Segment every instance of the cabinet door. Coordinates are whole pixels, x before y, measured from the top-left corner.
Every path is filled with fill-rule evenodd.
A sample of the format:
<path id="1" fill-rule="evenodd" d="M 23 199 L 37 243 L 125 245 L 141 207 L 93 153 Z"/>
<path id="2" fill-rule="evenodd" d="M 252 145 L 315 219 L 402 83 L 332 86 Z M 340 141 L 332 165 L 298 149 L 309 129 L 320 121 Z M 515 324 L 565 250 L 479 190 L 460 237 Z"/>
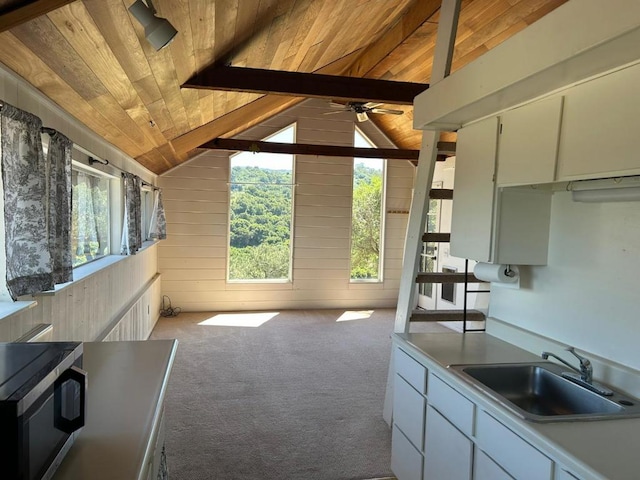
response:
<path id="1" fill-rule="evenodd" d="M 492 117 L 458 130 L 456 152 L 450 250 L 452 256 L 486 262 L 491 261 L 491 245 L 493 221 L 494 190 L 498 127 L 498 117 Z"/>
<path id="2" fill-rule="evenodd" d="M 476 450 L 474 460 L 474 473 L 473 480 L 513 480 L 513 477 L 506 473 L 502 468 L 483 452 L 477 448 Z"/>
<path id="3" fill-rule="evenodd" d="M 550 218 L 552 194 L 551 190 L 540 190 L 527 187 L 502 188 L 498 195 L 499 201 L 496 210 L 496 230 L 494 236 L 494 252 L 492 256 L 492 263 L 524 265 L 543 265 L 547 264 L 550 223 Z"/>
<path id="4" fill-rule="evenodd" d="M 419 393 L 400 376 L 396 373 L 394 387 L 393 410 L 393 422 L 415 446 L 419 450 L 423 449 L 424 428 L 425 400 L 423 396 Z"/>
<path id="5" fill-rule="evenodd" d="M 511 430 L 482 410 L 478 415 L 476 437 L 478 446 L 489 455 L 508 473 L 519 480 L 550 480 L 552 476 L 553 462 L 547 457 Z"/>
<path id="6" fill-rule="evenodd" d="M 577 477 L 572 474 L 561 468 L 557 467 L 556 470 L 555 477 L 554 475 L 554 480 L 578 480 L 578 477 Z"/>
<path id="7" fill-rule="evenodd" d="M 635 65 L 577 86 L 569 90 L 565 98 L 558 164 L 558 180 L 569 180 L 573 179 L 635 174 L 640 173 L 640 158 L 637 153 L 640 149 L 640 137 L 638 133 L 640 126 L 640 97 L 637 93 L 637 88 L 640 81 L 640 65 Z"/>
<path id="8" fill-rule="evenodd" d="M 471 480 L 473 454 L 473 446 L 472 442 L 435 409 L 429 406 L 427 407 L 424 462 L 424 480 L 438 480 L 442 479 L 453 480 Z"/>
<path id="9" fill-rule="evenodd" d="M 501 117 L 497 174 L 497 186 L 527 185 L 553 182 L 555 179 L 556 161 L 557 160 L 563 97 L 559 96 L 538 101 L 506 112 Z"/>
<path id="10" fill-rule="evenodd" d="M 422 480 L 422 475 L 423 457 L 415 448 L 398 428 L 394 424 L 392 436 L 391 469 L 399 480 Z"/>

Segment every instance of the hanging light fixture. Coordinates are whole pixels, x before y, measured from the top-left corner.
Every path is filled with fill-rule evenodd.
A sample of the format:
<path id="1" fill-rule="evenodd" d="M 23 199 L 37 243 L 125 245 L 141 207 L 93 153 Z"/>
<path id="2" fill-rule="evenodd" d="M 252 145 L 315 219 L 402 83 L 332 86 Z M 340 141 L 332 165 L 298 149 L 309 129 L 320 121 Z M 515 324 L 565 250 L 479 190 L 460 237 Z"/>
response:
<path id="1" fill-rule="evenodd" d="M 171 42 L 178 32 L 167 19 L 156 16 L 156 11 L 150 0 L 146 0 L 146 5 L 143 0 L 137 0 L 128 8 L 131 13 L 140 23 L 144 27 L 145 37 L 156 50 L 160 50 Z"/>

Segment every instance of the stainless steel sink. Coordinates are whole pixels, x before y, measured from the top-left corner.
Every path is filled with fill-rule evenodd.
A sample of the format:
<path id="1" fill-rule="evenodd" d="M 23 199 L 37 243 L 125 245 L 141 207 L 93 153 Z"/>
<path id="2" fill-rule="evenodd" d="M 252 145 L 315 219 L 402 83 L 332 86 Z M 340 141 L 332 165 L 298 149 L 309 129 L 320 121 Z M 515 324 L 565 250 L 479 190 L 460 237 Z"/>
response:
<path id="1" fill-rule="evenodd" d="M 522 364 L 460 365 L 451 366 L 450 369 L 513 412 L 527 420 L 538 422 L 547 422 L 625 418 L 640 416 L 640 400 L 616 392 L 606 397 L 591 391 L 562 377 L 565 368 L 550 362 L 539 362 Z"/>

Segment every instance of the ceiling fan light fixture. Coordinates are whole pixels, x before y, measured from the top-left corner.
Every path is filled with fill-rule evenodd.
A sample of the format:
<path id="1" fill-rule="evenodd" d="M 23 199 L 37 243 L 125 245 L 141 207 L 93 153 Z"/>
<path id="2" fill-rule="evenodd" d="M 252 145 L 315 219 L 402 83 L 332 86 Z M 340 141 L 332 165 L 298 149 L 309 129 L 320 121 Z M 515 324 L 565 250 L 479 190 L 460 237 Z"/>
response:
<path id="1" fill-rule="evenodd" d="M 356 112 L 356 116 L 358 121 L 361 122 L 367 121 L 368 120 L 368 116 L 366 112 Z"/>
<path id="2" fill-rule="evenodd" d="M 178 32 L 167 19 L 155 15 L 155 11 L 152 6 L 149 0 L 149 6 L 142 0 L 136 0 L 129 8 L 130 12 L 144 28 L 145 37 L 157 51 L 168 45 L 175 37 Z"/>

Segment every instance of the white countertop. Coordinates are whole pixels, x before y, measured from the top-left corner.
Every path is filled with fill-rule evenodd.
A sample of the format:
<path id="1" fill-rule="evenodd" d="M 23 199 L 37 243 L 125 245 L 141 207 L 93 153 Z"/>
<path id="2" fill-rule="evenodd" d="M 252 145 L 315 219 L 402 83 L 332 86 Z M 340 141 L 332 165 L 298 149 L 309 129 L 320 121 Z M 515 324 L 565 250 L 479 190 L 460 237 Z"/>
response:
<path id="1" fill-rule="evenodd" d="M 176 340 L 156 340 L 152 341 L 112 342 L 84 342 L 83 369 L 88 372 L 88 381 L 86 423 L 54 476 L 54 480 L 137 480 L 143 472 L 153 447 L 152 442 L 162 414 L 162 406 L 167 384 L 177 345 Z"/>
<path id="2" fill-rule="evenodd" d="M 575 422 L 533 423 L 521 419 L 456 375 L 452 373 L 449 379 L 457 379 L 456 385 L 462 393 L 479 400 L 480 405 L 513 430 L 526 438 L 539 448 L 552 453 L 556 460 L 584 478 L 619 480 L 640 480 L 640 418 Z M 481 364 L 541 361 L 540 357 L 487 334 L 479 333 L 436 333 L 432 334 L 416 333 L 412 334 L 394 334 L 394 341 L 422 355 L 442 368 L 441 375 L 449 365 L 464 364 Z"/>

